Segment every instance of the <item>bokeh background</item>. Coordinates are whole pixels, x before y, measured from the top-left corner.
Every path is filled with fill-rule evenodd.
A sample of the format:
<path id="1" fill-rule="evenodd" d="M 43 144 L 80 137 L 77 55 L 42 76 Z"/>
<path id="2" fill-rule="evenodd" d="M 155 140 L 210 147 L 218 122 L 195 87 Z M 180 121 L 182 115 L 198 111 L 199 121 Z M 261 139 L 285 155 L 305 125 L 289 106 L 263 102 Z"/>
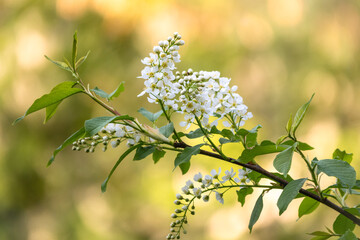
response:
<path id="1" fill-rule="evenodd" d="M 330 158 L 336 146 L 354 153 L 353 166 L 359 171 L 360 139 L 360 2 L 356 0 L 334 0 L 318 1 L 296 0 L 269 0 L 265 1 L 237 0 L 220 1 L 214 0 L 58 0 L 54 1 L 36 0 L 0 0 L 0 220 L 0 239 L 56 240 L 65 239 L 121 239 L 127 240 L 164 239 L 168 232 L 174 197 L 186 181 L 199 171 L 206 173 L 220 166 L 225 170 L 232 167 L 207 158 L 197 157 L 192 160 L 192 170 L 183 177 L 178 170 L 172 171 L 174 154 L 168 154 L 155 166 L 150 158 L 137 162 L 125 160 L 112 179 L 105 195 L 100 192 L 100 185 L 124 148 L 110 149 L 105 153 L 98 151 L 92 154 L 71 151 L 70 147 L 59 154 L 54 164 L 47 169 L 46 164 L 53 151 L 66 138 L 80 127 L 85 119 L 108 114 L 84 96 L 75 96 L 61 105 L 55 117 L 43 126 L 44 113 L 34 113 L 15 126 L 11 126 L 12 121 L 22 115 L 36 98 L 50 91 L 52 87 L 62 81 L 71 79 L 70 75 L 47 61 L 44 55 L 61 60 L 63 56 L 70 56 L 73 32 L 78 29 L 80 55 L 92 50 L 88 60 L 79 70 L 84 80 L 109 92 L 113 90 L 121 81 L 125 81 L 126 91 L 113 103 L 120 112 L 136 116 L 145 121 L 136 111 L 142 106 L 155 112 L 158 108 L 135 96 L 142 90 L 142 79 L 137 79 L 143 66 L 140 61 L 161 40 L 178 31 L 186 42 L 180 51 L 182 62 L 177 66 L 181 71 L 190 67 L 196 70 L 218 70 L 239 86 L 239 92 L 255 117 L 244 125 L 249 129 L 261 123 L 260 138 L 276 140 L 283 133 L 288 117 L 315 92 L 315 97 L 298 134 L 299 139 L 310 142 L 316 149 L 307 153 L 309 157 Z M 330 227 L 337 213 L 322 206 L 314 216 L 306 216 L 296 222 L 298 200 L 293 202 L 288 210 L 279 218 L 276 203 L 279 191 L 265 196 L 265 206 L 261 217 L 250 236 L 247 226 L 251 211 L 258 194 L 248 200 L 243 209 L 236 201 L 234 192 L 225 195 L 225 206 L 221 205 L 213 199 L 208 203 L 197 203 L 197 213 L 189 219 L 188 233 L 182 239 L 216 239 L 223 240 L 246 239 L 310 239 L 305 233 Z M 299 177 L 306 173 L 301 161 L 295 158 L 292 176 Z M 239 146 L 231 145 L 226 150 L 236 157 L 239 153 Z M 260 163 L 272 170 L 271 158 L 260 158 Z"/>

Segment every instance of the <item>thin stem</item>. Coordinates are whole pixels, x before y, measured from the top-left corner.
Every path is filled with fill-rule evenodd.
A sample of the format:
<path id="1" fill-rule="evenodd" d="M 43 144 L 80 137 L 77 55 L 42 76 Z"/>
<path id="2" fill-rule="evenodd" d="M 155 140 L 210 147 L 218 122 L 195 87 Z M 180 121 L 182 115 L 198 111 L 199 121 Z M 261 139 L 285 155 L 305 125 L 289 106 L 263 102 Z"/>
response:
<path id="1" fill-rule="evenodd" d="M 314 183 L 316 187 L 316 191 L 318 192 L 320 197 L 323 198 L 320 187 L 315 171 L 311 166 L 308 160 L 302 152 L 297 146 L 296 149 L 296 150 L 302 158 L 303 158 L 307 165 L 308 169 L 310 172 Z"/>
<path id="2" fill-rule="evenodd" d="M 228 159 L 222 152 L 211 140 L 208 135 L 206 130 L 203 128 L 201 123 L 198 117 L 195 114 L 195 118 L 199 126 L 199 127 L 203 133 L 206 138 L 209 142 L 215 151 L 219 153 L 222 157 L 224 159 Z"/>
<path id="3" fill-rule="evenodd" d="M 166 112 L 166 110 L 161 100 L 159 100 L 159 103 L 164 114 L 169 123 L 171 123 L 172 122 L 170 118 Z M 175 129 L 175 127 L 173 132 L 175 136 L 178 140 L 179 142 L 183 142 L 182 141 L 177 132 Z"/>

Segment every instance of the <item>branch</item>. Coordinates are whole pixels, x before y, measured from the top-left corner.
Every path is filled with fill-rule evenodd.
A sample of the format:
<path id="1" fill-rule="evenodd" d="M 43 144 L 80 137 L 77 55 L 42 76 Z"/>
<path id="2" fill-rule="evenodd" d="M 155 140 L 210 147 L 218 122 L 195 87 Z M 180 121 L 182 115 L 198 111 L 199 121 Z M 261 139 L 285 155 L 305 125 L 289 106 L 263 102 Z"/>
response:
<path id="1" fill-rule="evenodd" d="M 284 188 L 288 183 L 287 181 L 269 172 L 261 167 L 260 165 L 252 163 L 242 163 L 237 161 L 236 159 L 230 158 L 225 159 L 220 155 L 216 153 L 203 150 L 200 150 L 200 154 L 203 155 L 218 159 L 237 165 L 250 169 L 259 173 L 267 177 L 280 184 Z M 310 192 L 302 188 L 298 191 L 306 196 L 307 196 L 319 202 L 324 204 L 329 207 L 343 215 L 354 222 L 356 224 L 360 226 L 360 219 L 354 215 L 346 211 L 339 206 L 330 201 L 326 198 L 321 198 L 317 195 Z M 179 143 L 175 142 L 174 145 L 175 148 L 181 148 L 192 147 L 184 142 Z"/>

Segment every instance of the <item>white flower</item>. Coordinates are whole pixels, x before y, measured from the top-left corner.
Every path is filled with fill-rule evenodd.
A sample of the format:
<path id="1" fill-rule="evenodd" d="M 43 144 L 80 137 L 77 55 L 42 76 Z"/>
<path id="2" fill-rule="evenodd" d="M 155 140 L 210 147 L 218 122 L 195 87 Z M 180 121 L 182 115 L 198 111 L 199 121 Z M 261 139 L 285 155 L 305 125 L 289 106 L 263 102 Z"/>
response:
<path id="1" fill-rule="evenodd" d="M 239 169 L 239 173 L 238 175 L 240 182 L 246 183 L 244 182 L 249 183 L 250 181 L 249 177 L 248 179 L 248 174 L 252 171 L 246 168 L 245 170 L 241 169 Z"/>
<path id="2" fill-rule="evenodd" d="M 235 176 L 236 173 L 234 171 L 232 167 L 230 171 L 228 170 L 225 171 L 225 176 L 222 177 L 223 181 L 220 182 L 224 183 L 227 181 L 228 181 Z"/>
<path id="3" fill-rule="evenodd" d="M 202 181 L 202 182 L 205 186 L 206 187 L 210 186 L 212 183 L 213 177 L 209 175 L 206 175 Z"/>
<path id="4" fill-rule="evenodd" d="M 201 198 L 201 194 L 202 192 L 201 188 L 194 188 L 193 191 L 194 196 L 198 198 Z"/>
<path id="5" fill-rule="evenodd" d="M 197 174 L 195 174 L 193 180 L 194 178 L 194 181 L 198 182 L 202 182 L 202 175 L 200 172 Z"/>
<path id="6" fill-rule="evenodd" d="M 215 179 L 217 179 L 220 173 L 221 173 L 221 169 L 219 166 L 219 170 L 217 173 L 215 169 L 212 169 L 210 173 L 211 173 L 212 177 Z"/>
<path id="7" fill-rule="evenodd" d="M 114 149 L 115 148 L 119 145 L 119 142 L 117 141 L 111 141 L 111 145 Z"/>
<path id="8" fill-rule="evenodd" d="M 189 187 L 188 186 L 184 186 L 181 190 L 182 190 L 184 194 L 190 194 Z"/>
<path id="9" fill-rule="evenodd" d="M 193 182 L 190 180 L 189 179 L 186 183 L 186 186 L 189 188 L 194 188 Z"/>
<path id="10" fill-rule="evenodd" d="M 218 201 L 222 204 L 224 204 L 223 194 L 216 191 L 215 192 L 217 202 Z"/>

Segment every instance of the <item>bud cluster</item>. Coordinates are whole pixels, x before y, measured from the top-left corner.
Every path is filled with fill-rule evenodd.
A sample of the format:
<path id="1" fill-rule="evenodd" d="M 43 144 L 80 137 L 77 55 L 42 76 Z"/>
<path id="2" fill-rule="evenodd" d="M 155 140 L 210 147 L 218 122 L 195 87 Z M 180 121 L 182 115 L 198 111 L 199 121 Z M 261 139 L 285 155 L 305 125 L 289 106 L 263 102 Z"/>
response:
<path id="1" fill-rule="evenodd" d="M 180 232 L 186 234 L 186 231 L 183 225 L 188 223 L 187 216 L 189 212 L 193 216 L 195 213 L 194 199 L 201 199 L 205 202 L 209 201 L 211 193 L 215 193 L 216 200 L 223 204 L 224 204 L 223 194 L 231 188 L 242 188 L 245 184 L 251 182 L 247 175 L 252 171 L 248 169 L 239 169 L 238 177 L 235 177 L 236 173 L 233 169 L 225 171 L 224 176 L 222 176 L 220 180 L 221 167 L 219 170 L 211 170 L 210 175 L 203 176 L 200 172 L 194 175 L 193 180 L 194 181 L 188 180 L 182 189 L 182 194 L 176 194 L 176 199 L 174 202 L 178 207 L 171 216 L 174 220 L 170 225 L 170 232 L 165 239 L 180 239 Z"/>
<path id="2" fill-rule="evenodd" d="M 73 150 L 79 151 L 85 148 L 85 152 L 94 152 L 98 144 L 104 145 L 103 146 L 102 150 L 105 151 L 107 150 L 109 144 L 114 148 L 120 145 L 121 142 L 127 140 L 127 145 L 128 147 L 132 146 L 140 141 L 145 136 L 137 130 L 129 126 L 123 124 L 117 123 L 110 123 L 103 128 L 100 132 L 91 137 L 87 137 L 78 139 L 77 141 L 73 142 Z"/>

